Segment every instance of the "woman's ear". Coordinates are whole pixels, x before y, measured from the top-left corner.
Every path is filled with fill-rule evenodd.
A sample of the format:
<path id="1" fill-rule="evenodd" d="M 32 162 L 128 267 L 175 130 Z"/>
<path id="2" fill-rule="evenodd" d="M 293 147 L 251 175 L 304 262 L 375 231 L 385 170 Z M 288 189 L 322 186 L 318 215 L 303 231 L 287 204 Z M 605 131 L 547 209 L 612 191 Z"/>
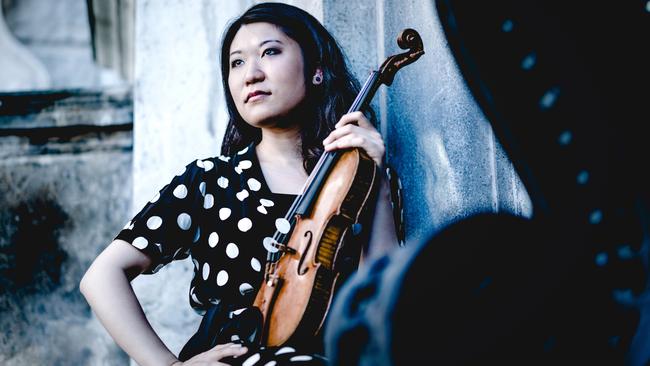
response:
<path id="1" fill-rule="evenodd" d="M 317 68 L 315 72 L 313 77 L 312 82 L 315 85 L 320 85 L 323 81 L 323 73 L 321 68 Z"/>

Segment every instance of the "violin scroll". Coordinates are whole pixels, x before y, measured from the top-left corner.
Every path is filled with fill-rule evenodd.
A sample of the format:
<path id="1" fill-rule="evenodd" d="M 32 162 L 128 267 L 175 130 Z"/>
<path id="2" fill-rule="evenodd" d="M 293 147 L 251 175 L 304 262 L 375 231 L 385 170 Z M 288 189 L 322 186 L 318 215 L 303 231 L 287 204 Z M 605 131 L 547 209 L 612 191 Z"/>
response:
<path id="1" fill-rule="evenodd" d="M 414 52 L 421 51 L 423 52 L 423 45 L 422 40 L 418 32 L 413 29 L 405 28 L 399 35 L 397 39 L 398 46 L 402 49 L 410 49 Z"/>
<path id="2" fill-rule="evenodd" d="M 406 52 L 392 56 L 385 60 L 380 69 L 380 79 L 383 84 L 390 86 L 394 78 L 396 72 L 401 68 L 416 61 L 421 56 L 425 53 L 424 50 L 422 40 L 418 32 L 413 29 L 408 28 L 399 33 L 397 40 L 398 46 L 403 49 L 409 49 Z"/>

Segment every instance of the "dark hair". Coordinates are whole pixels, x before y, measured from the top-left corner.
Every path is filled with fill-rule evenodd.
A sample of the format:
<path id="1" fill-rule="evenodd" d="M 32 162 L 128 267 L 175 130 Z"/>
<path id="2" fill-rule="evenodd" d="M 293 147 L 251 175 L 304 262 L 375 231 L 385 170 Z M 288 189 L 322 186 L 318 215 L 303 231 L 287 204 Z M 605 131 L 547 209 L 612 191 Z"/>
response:
<path id="1" fill-rule="evenodd" d="M 230 45 L 241 26 L 245 24 L 264 22 L 276 25 L 289 37 L 298 43 L 301 48 L 304 64 L 304 80 L 309 81 L 317 68 L 323 71 L 323 82 L 316 86 L 306 81 L 307 90 L 305 100 L 301 106 L 303 123 L 301 127 L 301 144 L 304 168 L 308 173 L 312 170 L 323 151 L 322 141 L 333 130 L 336 123 L 352 104 L 360 89 L 359 84 L 347 67 L 345 57 L 336 41 L 317 19 L 305 11 L 293 6 L 281 3 L 261 3 L 251 7 L 242 15 L 231 22 L 223 35 L 221 49 L 221 64 L 222 80 L 229 118 L 221 149 L 221 154 L 228 156 L 252 142 L 259 142 L 261 138 L 261 131 L 245 122 L 237 110 L 228 86 Z M 368 109 L 367 114 L 374 121 L 374 113 Z"/>

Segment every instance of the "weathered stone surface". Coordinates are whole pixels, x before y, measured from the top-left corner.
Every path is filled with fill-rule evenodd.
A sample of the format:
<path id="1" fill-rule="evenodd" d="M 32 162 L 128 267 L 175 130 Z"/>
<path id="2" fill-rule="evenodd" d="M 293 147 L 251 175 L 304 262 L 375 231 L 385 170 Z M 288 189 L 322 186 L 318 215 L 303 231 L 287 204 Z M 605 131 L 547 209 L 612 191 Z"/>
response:
<path id="1" fill-rule="evenodd" d="M 131 115 L 130 92 L 123 93 L 119 103 L 91 107 L 92 112 L 83 114 L 87 99 L 103 100 L 102 93 L 68 91 L 65 103 L 44 108 L 38 107 L 21 110 L 20 105 L 46 106 L 53 96 L 47 93 L 11 95 L 0 94 L 3 105 L 0 109 L 0 254 L 0 326 L 4 330 L 0 337 L 0 363 L 4 365 L 89 364 L 124 365 L 129 359 L 115 344 L 93 315 L 77 288 L 81 277 L 92 261 L 126 222 L 131 194 L 132 135 L 130 122 L 126 118 L 113 125 L 104 119 L 123 112 L 125 116 Z M 71 122 L 77 118 L 86 125 L 82 127 Z M 57 127 L 57 121 L 69 121 L 65 127 Z M 38 118 L 40 112 L 52 118 Z"/>

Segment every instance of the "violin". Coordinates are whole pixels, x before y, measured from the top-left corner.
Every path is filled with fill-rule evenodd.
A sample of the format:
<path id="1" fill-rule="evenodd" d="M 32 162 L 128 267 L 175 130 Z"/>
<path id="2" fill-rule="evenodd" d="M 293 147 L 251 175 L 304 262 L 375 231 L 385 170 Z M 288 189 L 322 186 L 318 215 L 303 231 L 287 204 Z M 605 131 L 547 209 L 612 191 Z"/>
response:
<path id="1" fill-rule="evenodd" d="M 320 332 L 336 290 L 357 267 L 361 256 L 362 244 L 349 239 L 352 225 L 358 223 L 378 183 L 377 168 L 373 160 L 361 149 L 355 148 L 323 153 L 298 196 L 283 219 L 276 221 L 276 233 L 263 244 L 268 251 L 263 282 L 258 291 L 253 305 L 262 313 L 261 345 L 278 346 L 293 340 L 315 336 Z M 381 84 L 391 85 L 398 70 L 415 61 L 425 53 L 420 35 L 414 29 L 404 29 L 397 39 L 398 47 L 409 51 L 388 57 L 378 70 L 373 70 L 347 113 L 366 109 Z"/>

